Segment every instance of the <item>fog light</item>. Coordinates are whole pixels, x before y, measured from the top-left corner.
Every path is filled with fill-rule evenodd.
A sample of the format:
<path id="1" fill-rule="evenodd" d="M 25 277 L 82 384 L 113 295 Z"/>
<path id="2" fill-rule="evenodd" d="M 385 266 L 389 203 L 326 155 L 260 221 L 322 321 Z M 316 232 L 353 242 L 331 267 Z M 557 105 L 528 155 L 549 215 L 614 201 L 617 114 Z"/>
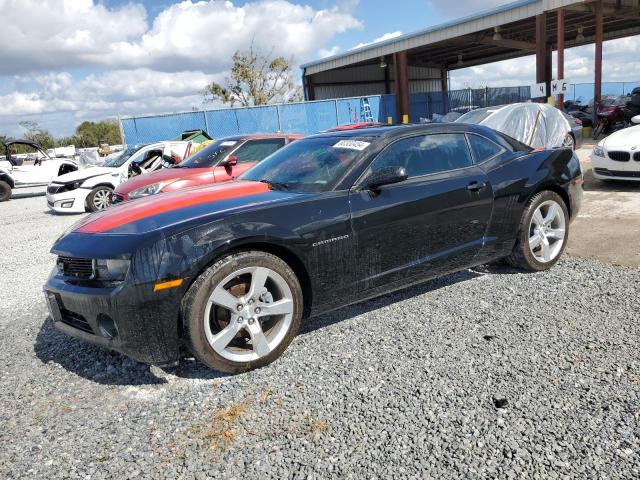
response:
<path id="1" fill-rule="evenodd" d="M 70 208 L 72 207 L 74 202 L 72 201 L 66 201 L 68 202 L 63 202 L 61 205 L 62 208 Z"/>
<path id="2" fill-rule="evenodd" d="M 99 329 L 103 336 L 112 339 L 118 336 L 118 332 L 116 324 L 113 319 L 112 319 L 107 315 L 103 314 L 99 314 L 97 318 L 98 324 Z"/>

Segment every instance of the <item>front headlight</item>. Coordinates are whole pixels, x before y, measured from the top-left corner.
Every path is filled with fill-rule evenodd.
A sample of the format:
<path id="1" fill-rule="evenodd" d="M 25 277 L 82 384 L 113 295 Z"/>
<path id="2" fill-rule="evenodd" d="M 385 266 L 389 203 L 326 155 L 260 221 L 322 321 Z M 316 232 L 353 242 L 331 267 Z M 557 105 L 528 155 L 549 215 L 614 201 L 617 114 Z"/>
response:
<path id="1" fill-rule="evenodd" d="M 604 153 L 603 143 L 601 142 L 594 147 L 593 151 L 593 155 L 599 157 L 605 157 L 605 151 Z"/>
<path id="2" fill-rule="evenodd" d="M 94 262 L 94 273 L 96 279 L 107 281 L 123 281 L 125 278 L 129 268 L 130 260 L 126 259 L 96 259 Z"/>
<path id="3" fill-rule="evenodd" d="M 174 182 L 176 180 L 170 180 L 172 181 L 160 182 L 148 185 L 132 191 L 129 194 L 129 198 L 133 199 L 142 197 L 156 194 L 161 192 L 164 187 Z"/>

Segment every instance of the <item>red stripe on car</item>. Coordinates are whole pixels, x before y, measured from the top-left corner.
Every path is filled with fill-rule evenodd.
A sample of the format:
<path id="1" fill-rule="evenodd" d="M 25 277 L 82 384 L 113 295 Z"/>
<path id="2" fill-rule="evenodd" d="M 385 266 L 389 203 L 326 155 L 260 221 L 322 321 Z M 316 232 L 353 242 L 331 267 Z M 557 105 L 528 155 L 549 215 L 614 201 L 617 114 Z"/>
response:
<path id="1" fill-rule="evenodd" d="M 102 233 L 141 219 L 179 209 L 216 201 L 268 192 L 269 188 L 266 183 L 252 182 L 231 182 L 204 188 L 198 188 L 182 190 L 156 195 L 152 195 L 147 198 L 111 207 L 88 217 L 85 222 L 80 223 L 76 231 L 82 233 Z"/>

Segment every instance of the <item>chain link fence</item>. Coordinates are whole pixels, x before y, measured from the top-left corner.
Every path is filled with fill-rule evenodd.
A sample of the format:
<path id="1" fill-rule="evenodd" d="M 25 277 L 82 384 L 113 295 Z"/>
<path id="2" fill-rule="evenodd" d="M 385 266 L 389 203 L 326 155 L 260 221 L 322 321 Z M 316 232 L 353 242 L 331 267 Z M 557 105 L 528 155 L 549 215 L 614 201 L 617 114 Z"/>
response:
<path id="1" fill-rule="evenodd" d="M 279 132 L 305 134 L 312 134 L 340 125 L 368 121 L 379 121 L 381 96 L 369 96 L 330 100 L 241 108 L 210 110 L 147 116 L 127 117 L 120 118 L 125 144 L 146 144 L 173 138 L 185 131 L 199 129 L 205 131 L 214 139 L 233 135 L 255 133 L 274 133 Z"/>
<path id="2" fill-rule="evenodd" d="M 371 96 L 242 108 L 197 111 L 169 114 L 120 118 L 125 144 L 142 144 L 160 141 L 175 137 L 184 131 L 199 129 L 204 131 L 214 138 L 240 134 L 285 132 L 308 135 L 341 125 L 362 122 L 396 122 L 396 95 L 377 95 Z M 531 89 L 527 86 L 508 87 L 454 90 L 446 92 L 432 92 L 414 93 L 410 95 L 410 122 L 417 122 L 453 111 L 464 113 L 473 109 L 529 101 Z M 587 103 L 593 98 L 594 85 L 586 84 L 571 84 L 565 99 Z M 605 82 L 602 86 L 602 95 L 627 95 L 635 88 L 640 87 L 640 82 Z"/>

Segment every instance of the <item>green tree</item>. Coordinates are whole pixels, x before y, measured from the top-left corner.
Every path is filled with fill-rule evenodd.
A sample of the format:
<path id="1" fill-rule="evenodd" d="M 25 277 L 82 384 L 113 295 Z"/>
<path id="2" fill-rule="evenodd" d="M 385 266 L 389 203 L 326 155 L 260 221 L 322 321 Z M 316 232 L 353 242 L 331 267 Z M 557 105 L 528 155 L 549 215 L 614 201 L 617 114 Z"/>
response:
<path id="1" fill-rule="evenodd" d="M 77 147 L 81 148 L 92 147 L 96 147 L 103 143 L 111 145 L 121 143 L 120 130 L 116 120 L 109 119 L 96 122 L 84 121 L 76 129 L 74 135 L 63 140 L 67 144 L 73 144 Z"/>
<path id="2" fill-rule="evenodd" d="M 232 56 L 233 64 L 230 77 L 225 80 L 225 86 L 213 82 L 202 90 L 204 104 L 218 100 L 225 104 L 232 106 L 238 104 L 244 107 L 298 101 L 302 100 L 301 88 L 294 85 L 291 61 L 280 56 L 264 55 L 257 51 L 252 44 L 247 52 L 238 51 Z"/>
<path id="3" fill-rule="evenodd" d="M 36 143 L 45 149 L 53 148 L 57 146 L 57 141 L 49 131 L 41 128 L 37 122 L 33 121 L 22 121 L 18 123 L 22 128 L 26 130 L 24 137 L 26 139 Z"/>

